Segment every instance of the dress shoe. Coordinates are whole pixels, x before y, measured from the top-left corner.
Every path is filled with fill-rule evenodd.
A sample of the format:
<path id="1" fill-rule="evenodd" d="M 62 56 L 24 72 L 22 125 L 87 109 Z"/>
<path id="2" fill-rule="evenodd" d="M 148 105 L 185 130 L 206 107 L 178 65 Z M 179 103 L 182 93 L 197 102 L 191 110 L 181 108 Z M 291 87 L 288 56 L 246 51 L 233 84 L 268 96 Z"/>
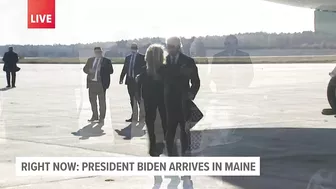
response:
<path id="1" fill-rule="evenodd" d="M 132 118 L 125 120 L 125 122 L 132 122 Z"/>
<path id="2" fill-rule="evenodd" d="M 6 88 L 10 88 L 12 86 L 7 85 L 9 86 L 6 86 Z"/>
<path id="3" fill-rule="evenodd" d="M 93 117 L 87 121 L 91 122 L 98 121 L 98 118 L 94 117 Z"/>

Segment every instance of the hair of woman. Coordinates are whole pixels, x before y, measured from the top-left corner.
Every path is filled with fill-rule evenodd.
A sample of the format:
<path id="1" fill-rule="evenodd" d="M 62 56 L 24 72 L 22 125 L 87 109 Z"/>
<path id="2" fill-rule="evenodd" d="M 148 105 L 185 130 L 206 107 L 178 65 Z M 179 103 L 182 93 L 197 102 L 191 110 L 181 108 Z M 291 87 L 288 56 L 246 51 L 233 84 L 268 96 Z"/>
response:
<path id="1" fill-rule="evenodd" d="M 147 70 L 147 74 L 156 77 L 154 78 L 158 78 L 157 71 L 158 68 L 164 64 L 165 64 L 165 57 L 166 53 L 163 46 L 159 44 L 152 44 L 147 48 L 145 56 Z"/>

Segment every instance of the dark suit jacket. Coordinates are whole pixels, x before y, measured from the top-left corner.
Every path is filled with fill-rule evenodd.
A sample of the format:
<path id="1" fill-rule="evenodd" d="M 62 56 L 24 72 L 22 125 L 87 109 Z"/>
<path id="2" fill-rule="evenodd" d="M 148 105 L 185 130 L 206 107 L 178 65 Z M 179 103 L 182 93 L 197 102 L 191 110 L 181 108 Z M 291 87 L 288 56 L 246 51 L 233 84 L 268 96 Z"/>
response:
<path id="1" fill-rule="evenodd" d="M 165 95 L 169 95 L 173 97 L 175 95 L 181 95 L 187 97 L 189 92 L 195 97 L 199 91 L 200 85 L 200 80 L 197 67 L 193 58 L 189 57 L 184 54 L 180 53 L 178 60 L 176 64 L 171 64 L 170 57 L 171 56 L 167 56 L 166 59 L 167 64 L 166 64 L 159 69 L 158 73 L 163 77 L 165 89 Z M 188 74 L 183 73 L 183 70 L 187 70 Z"/>
<path id="2" fill-rule="evenodd" d="M 19 59 L 18 60 L 18 56 L 17 53 L 13 52 L 6 52 L 4 55 L 2 60 L 4 61 L 3 71 L 10 72 L 14 72 L 18 71 L 17 63 Z"/>
<path id="3" fill-rule="evenodd" d="M 160 78 L 154 79 L 153 76 L 149 75 L 145 69 L 143 72 L 144 73 L 139 74 L 137 84 L 141 93 L 142 97 L 147 100 L 152 100 L 155 102 L 154 98 L 157 99 L 163 99 L 163 86 L 164 84 L 162 78 Z"/>
<path id="4" fill-rule="evenodd" d="M 158 73 L 162 76 L 164 88 L 164 102 L 166 107 L 168 119 L 187 120 L 190 114 L 190 109 L 188 101 L 192 101 L 198 92 L 200 87 L 200 79 L 198 73 L 198 69 L 195 63 L 194 59 L 185 55 L 181 53 L 180 54 L 176 64 L 171 64 L 170 56 L 166 56 L 166 64 L 159 68 Z M 189 94 L 193 95 L 193 99 L 190 99 Z"/>
<path id="5" fill-rule="evenodd" d="M 111 60 L 107 58 L 103 57 L 103 60 L 101 60 L 101 66 L 100 73 L 102 85 L 104 90 L 108 89 L 110 85 L 110 75 L 113 74 L 113 68 Z M 88 74 L 87 79 L 87 88 L 89 88 L 91 82 L 92 82 L 89 76 L 89 70 L 92 69 L 94 60 L 95 60 L 95 57 L 92 57 L 88 59 L 86 64 L 83 69 L 84 73 Z"/>
<path id="6" fill-rule="evenodd" d="M 248 53 L 238 50 L 236 50 L 235 56 L 231 57 L 229 52 L 225 50 L 226 51 L 222 51 L 214 55 L 215 59 L 217 57 L 224 57 L 231 58 L 233 59 L 231 63 L 230 59 L 228 62 L 225 63 L 229 63 L 244 64 L 250 64 L 252 63 L 250 57 Z M 236 57 L 238 58 L 235 58 Z"/>
<path id="7" fill-rule="evenodd" d="M 146 65 L 145 59 L 143 54 L 137 53 L 137 54 L 134 65 L 134 76 L 136 76 L 143 72 Z M 120 76 L 120 81 L 124 80 L 125 75 L 126 77 L 126 79 L 125 84 L 127 85 L 130 81 L 131 77 L 129 75 L 128 77 L 129 67 L 131 60 L 132 55 L 131 54 L 125 57 L 124 65 Z"/>

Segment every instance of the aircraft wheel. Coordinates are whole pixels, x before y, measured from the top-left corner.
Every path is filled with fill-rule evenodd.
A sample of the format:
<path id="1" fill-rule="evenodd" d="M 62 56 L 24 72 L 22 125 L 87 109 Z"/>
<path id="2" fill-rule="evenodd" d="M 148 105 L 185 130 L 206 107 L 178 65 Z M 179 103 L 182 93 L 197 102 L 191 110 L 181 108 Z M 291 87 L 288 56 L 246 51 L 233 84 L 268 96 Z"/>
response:
<path id="1" fill-rule="evenodd" d="M 330 105 L 334 112 L 336 112 L 336 77 L 334 77 L 330 79 L 327 90 L 327 97 Z"/>

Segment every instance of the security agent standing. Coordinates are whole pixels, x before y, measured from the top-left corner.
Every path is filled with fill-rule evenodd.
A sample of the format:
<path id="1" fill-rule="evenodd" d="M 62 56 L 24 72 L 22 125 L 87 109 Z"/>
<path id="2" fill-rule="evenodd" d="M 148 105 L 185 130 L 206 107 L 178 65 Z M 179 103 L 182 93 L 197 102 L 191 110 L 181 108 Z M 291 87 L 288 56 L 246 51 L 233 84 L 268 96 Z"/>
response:
<path id="1" fill-rule="evenodd" d="M 3 60 L 4 64 L 3 69 L 6 73 L 7 84 L 7 88 L 9 88 L 12 86 L 10 85 L 11 83 L 13 88 L 17 87 L 16 86 L 15 84 L 16 82 L 16 72 L 20 70 L 20 69 L 21 68 L 17 67 L 18 57 L 17 52 L 16 54 L 13 50 L 13 47 L 9 47 L 8 52 L 5 53 L 2 60 Z M 10 82 L 10 76 L 12 76 L 12 82 Z"/>
<path id="2" fill-rule="evenodd" d="M 181 52 L 181 40 L 177 37 L 172 37 L 167 40 L 167 49 L 169 54 L 166 58 L 167 64 L 160 69 L 158 73 L 162 75 L 164 82 L 164 97 L 167 114 L 167 125 L 166 144 L 168 156 L 178 156 L 177 150 L 174 146 L 175 141 L 175 136 L 178 125 L 180 125 L 181 132 L 180 141 L 181 139 L 182 156 L 190 156 L 191 146 L 190 132 L 188 128 L 186 128 L 186 118 L 188 117 L 189 109 L 189 102 L 194 99 L 200 87 L 200 81 L 197 67 L 194 60 Z M 186 189 L 193 188 L 190 176 L 182 177 L 184 181 L 183 186 Z"/>
<path id="3" fill-rule="evenodd" d="M 100 123 L 104 123 L 104 121 L 106 114 L 106 91 L 110 85 L 110 75 L 113 74 L 113 67 L 111 61 L 107 58 L 103 57 L 102 53 L 104 53 L 100 47 L 95 47 L 94 49 L 95 57 L 89 58 L 83 70 L 87 75 L 87 87 L 89 90 L 89 98 L 91 106 L 92 114 L 93 112 L 91 119 L 87 120 L 91 122 L 99 120 Z M 97 95 L 99 100 L 99 110 L 100 116 L 98 116 L 97 101 Z"/>
<path id="4" fill-rule="evenodd" d="M 135 79 L 138 74 L 142 73 L 144 68 L 146 64 L 143 54 L 138 53 L 138 48 L 137 44 L 133 43 L 131 46 L 131 54 L 126 57 L 125 60 L 124 64 L 120 77 L 119 84 L 123 84 L 124 77 L 126 76 L 126 80 L 125 83 L 127 86 L 128 91 L 130 99 L 131 109 L 132 107 L 132 113 L 131 118 L 130 118 L 124 121 L 128 122 L 132 122 L 134 118 L 137 122 L 138 120 L 138 115 L 139 117 L 138 108 L 133 106 L 140 105 L 138 106 L 141 107 L 140 103 L 140 99 L 136 98 L 136 94 L 139 92 L 139 88 L 137 86 Z M 144 113 L 142 109 L 140 108 L 140 115 L 139 121 L 144 121 Z"/>

